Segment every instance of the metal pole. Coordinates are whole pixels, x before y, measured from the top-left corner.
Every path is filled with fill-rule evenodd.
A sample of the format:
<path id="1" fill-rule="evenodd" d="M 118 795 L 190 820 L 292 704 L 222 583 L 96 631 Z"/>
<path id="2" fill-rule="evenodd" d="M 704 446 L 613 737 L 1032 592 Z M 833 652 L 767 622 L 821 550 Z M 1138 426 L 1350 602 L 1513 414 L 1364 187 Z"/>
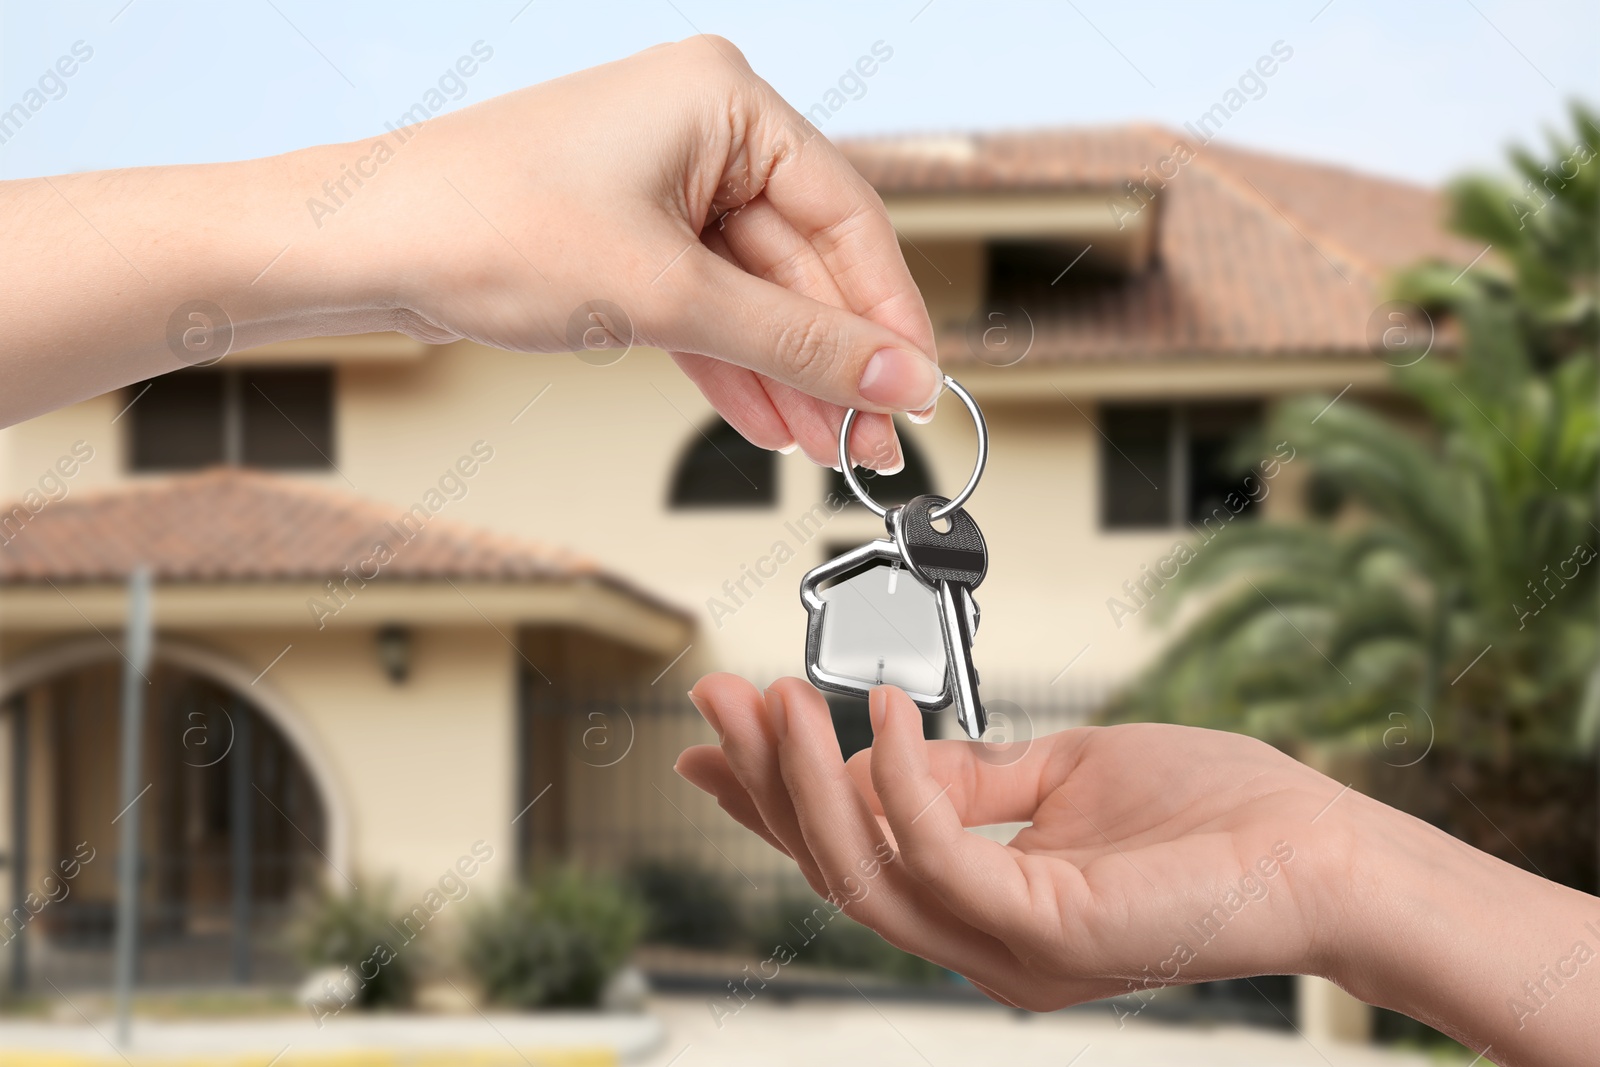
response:
<path id="1" fill-rule="evenodd" d="M 516 712 L 514 727 L 513 778 L 513 810 L 522 813 L 529 794 L 530 770 L 529 763 L 530 757 L 529 750 L 532 734 L 530 717 L 532 713 L 532 679 L 528 671 L 519 665 L 517 676 Z M 533 821 L 530 817 L 525 824 L 518 826 L 513 842 L 514 857 L 511 865 L 514 872 L 525 872 L 530 869 L 533 850 Z"/>
<path id="2" fill-rule="evenodd" d="M 1171 420 L 1169 424 L 1169 479 L 1173 487 L 1169 505 L 1169 525 L 1175 528 L 1182 528 L 1190 518 L 1191 473 L 1189 467 L 1189 446 L 1190 432 L 1188 407 L 1178 404 L 1171 407 Z"/>
<path id="3" fill-rule="evenodd" d="M 233 909 L 233 977 L 240 985 L 249 982 L 251 966 L 250 947 L 253 869 L 252 862 L 254 825 L 251 780 L 251 711 L 244 701 L 235 697 L 231 708 L 233 745 L 230 755 L 230 824 Z"/>
<path id="4" fill-rule="evenodd" d="M 139 810 L 136 802 L 145 787 L 141 783 L 144 698 L 151 651 L 151 577 L 148 567 L 140 566 L 129 576 L 127 617 L 123 654 L 127 664 L 123 673 L 121 721 L 121 779 L 122 809 L 114 821 L 121 820 L 114 974 L 117 1042 L 121 1047 L 129 1043 L 131 998 L 135 972 L 137 945 L 139 854 Z"/>
<path id="5" fill-rule="evenodd" d="M 26 915 L 28 839 L 28 759 L 29 739 L 27 703 L 24 695 L 19 695 L 12 701 L 11 754 L 12 787 L 11 810 L 12 816 L 11 895 L 15 906 L 10 915 Z M 10 982 L 13 992 L 20 994 L 27 985 L 26 926 L 21 926 L 11 940 Z"/>

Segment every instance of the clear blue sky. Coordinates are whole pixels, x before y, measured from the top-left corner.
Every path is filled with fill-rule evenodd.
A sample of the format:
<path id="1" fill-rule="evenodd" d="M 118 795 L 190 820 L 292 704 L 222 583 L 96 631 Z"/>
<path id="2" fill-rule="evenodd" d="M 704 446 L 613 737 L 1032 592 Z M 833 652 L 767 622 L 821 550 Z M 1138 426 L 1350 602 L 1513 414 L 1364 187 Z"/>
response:
<path id="1" fill-rule="evenodd" d="M 70 3 L 0 0 L 0 112 L 14 105 L 80 39 L 94 54 L 0 151 L 0 178 L 119 166 L 243 158 L 380 132 L 479 39 L 494 51 L 454 107 L 699 31 L 720 33 L 740 44 L 758 71 L 802 111 L 822 98 L 845 70 L 882 40 L 893 56 L 824 127 L 829 135 L 1111 123 L 1138 119 L 1181 125 L 1218 101 L 1249 65 L 1281 39 L 1294 54 L 1226 127 L 1234 142 L 1430 182 L 1469 167 L 1498 166 L 1504 146 L 1563 118 L 1565 100 L 1575 95 L 1600 102 L 1600 5 L 1591 0 L 1243 0 L 1218 2 L 1095 0 L 809 0 L 805 4 L 724 0 L 344 2 L 325 0 L 96 0 Z"/>

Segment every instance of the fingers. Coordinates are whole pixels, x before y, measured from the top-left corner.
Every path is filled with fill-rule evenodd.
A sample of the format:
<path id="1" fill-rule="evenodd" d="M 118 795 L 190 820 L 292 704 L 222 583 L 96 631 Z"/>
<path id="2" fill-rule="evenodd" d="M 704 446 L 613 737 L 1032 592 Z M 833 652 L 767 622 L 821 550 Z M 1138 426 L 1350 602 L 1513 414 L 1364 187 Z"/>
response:
<path id="1" fill-rule="evenodd" d="M 855 171 L 837 148 L 780 100 L 779 105 L 789 113 L 791 128 L 804 130 L 810 135 L 794 139 L 778 157 L 765 183 L 764 194 L 804 240 L 817 247 L 834 278 L 838 280 L 847 307 L 905 337 L 926 354 L 934 356 L 934 337 L 926 306 L 906 266 L 894 228 L 876 191 Z"/>
<path id="2" fill-rule="evenodd" d="M 798 445 L 814 463 L 837 467 L 839 427 L 844 410 L 741 367 L 703 355 L 675 352 L 672 357 L 728 422 L 746 438 L 763 447 L 787 450 Z M 814 250 L 800 239 L 764 200 L 759 199 L 702 233 L 702 241 L 715 255 L 749 272 L 838 305 L 843 303 Z M 854 423 L 850 454 L 862 465 L 890 472 L 904 467 L 892 424 L 885 416 L 865 412 Z"/>
<path id="3" fill-rule="evenodd" d="M 849 306 L 818 250 L 798 234 L 765 197 L 757 197 L 722 218 L 706 236 L 708 246 L 727 249 L 727 258 L 753 275 L 836 307 Z M 828 466 L 838 466 L 838 432 L 844 411 L 778 382 L 767 382 L 767 391 L 810 459 Z M 862 466 L 893 472 L 903 465 L 892 422 L 884 416 L 870 413 L 859 416 L 852 429 L 851 456 Z"/>
<path id="4" fill-rule="evenodd" d="M 777 850 L 787 856 L 791 855 L 766 825 L 749 794 L 738 781 L 719 745 L 697 745 L 684 750 L 673 769 L 693 785 L 714 797 L 721 808 L 737 821 L 760 836 Z"/>
<path id="5" fill-rule="evenodd" d="M 990 749 L 985 743 L 959 740 L 936 740 L 923 742 L 929 773 L 939 785 L 965 828 L 1032 820 L 1042 800 L 1060 785 L 1071 768 L 1082 737 L 1081 730 L 1070 730 L 1035 739 L 1020 757 L 989 760 Z M 875 814 L 886 814 L 873 784 L 873 762 L 879 749 L 875 746 L 855 754 L 846 767 Z"/>
<path id="6" fill-rule="evenodd" d="M 801 446 L 815 463 L 838 468 L 837 441 L 839 410 L 748 370 L 705 355 L 672 351 L 672 359 L 726 421 L 745 438 L 759 447 L 787 453 Z M 856 463 L 891 475 L 904 468 L 903 456 L 888 416 L 863 412 L 853 427 L 850 453 Z M 773 399 L 780 389 L 801 403 L 789 404 Z M 825 412 L 836 416 L 829 426 Z M 815 406 L 815 414 L 799 404 Z"/>
<path id="7" fill-rule="evenodd" d="M 755 372 L 709 357 L 692 353 L 671 352 L 672 359 L 725 420 L 746 439 L 759 447 L 775 451 L 787 451 L 795 445 L 795 436 L 773 404 Z"/>
<path id="8" fill-rule="evenodd" d="M 798 679 L 784 679 L 768 690 L 766 702 L 751 685 L 731 675 L 713 675 L 698 682 L 691 695 L 722 739 L 730 768 L 750 793 L 764 822 L 792 853 L 818 895 L 830 899 L 894 944 L 998 988 L 1014 981 L 1019 965 L 1014 955 L 995 939 L 971 927 L 901 871 L 876 822 L 844 772 L 826 704 L 815 690 Z M 705 770 L 696 756 L 696 774 Z"/>
<path id="9" fill-rule="evenodd" d="M 1005 940 L 1027 937 L 1033 914 L 1028 882 L 1016 854 L 1003 845 L 968 832 L 947 794 L 954 786 L 938 781 L 930 770 L 919 711 L 906 694 L 891 687 L 878 687 L 871 692 L 869 707 L 874 732 L 872 784 L 897 841 L 905 869 L 934 892 L 953 911 L 978 928 Z"/>
<path id="10" fill-rule="evenodd" d="M 772 450 L 785 451 L 795 447 L 796 437 L 783 414 L 777 409 L 758 375 L 748 369 L 695 353 L 671 352 L 673 360 L 731 426 L 754 445 Z M 715 255 L 736 263 L 735 255 L 720 231 L 708 231 L 701 239 Z"/>
<path id="11" fill-rule="evenodd" d="M 803 837 L 829 889 L 828 895 L 853 918 L 868 925 L 892 943 L 994 985 L 1006 980 L 1017 972 L 1016 958 L 995 938 L 973 928 L 960 913 L 953 913 L 908 876 L 844 768 L 828 706 L 817 691 L 800 679 L 782 679 L 767 690 L 768 707 L 779 736 L 779 760 Z"/>
<path id="12" fill-rule="evenodd" d="M 717 732 L 730 768 L 753 802 L 763 822 L 794 860 L 818 896 L 828 896 L 828 888 L 805 842 L 777 762 L 776 738 L 771 729 L 764 697 L 751 683 L 731 674 L 714 674 L 700 680 L 690 691 L 690 698 Z"/>
<path id="13" fill-rule="evenodd" d="M 842 409 L 763 375 L 756 375 L 770 400 L 809 459 L 820 465 L 836 468 L 840 466 L 838 436 L 844 413 Z M 904 466 L 899 445 L 890 416 L 866 412 L 859 414 L 852 426 L 849 453 L 855 464 L 881 470 L 897 470 Z"/>
<path id="14" fill-rule="evenodd" d="M 852 427 L 850 454 L 857 465 L 891 475 L 904 470 L 904 458 L 892 417 L 878 413 L 862 412 L 857 417 Z"/>
<path id="15" fill-rule="evenodd" d="M 783 679 L 768 689 L 767 701 L 779 740 L 778 759 L 783 779 L 793 802 L 797 824 L 826 881 L 830 896 L 840 903 L 853 902 L 865 895 L 864 883 L 877 877 L 884 864 L 894 860 L 894 852 L 883 837 L 871 813 L 845 772 L 827 704 L 813 688 L 797 679 Z"/>
<path id="16" fill-rule="evenodd" d="M 687 250 L 681 270 L 673 271 L 673 293 L 651 341 L 671 350 L 710 355 L 756 371 L 835 405 L 879 412 L 920 410 L 933 403 L 943 385 L 939 367 L 910 341 L 878 323 L 756 277 L 728 263 L 702 245 Z"/>

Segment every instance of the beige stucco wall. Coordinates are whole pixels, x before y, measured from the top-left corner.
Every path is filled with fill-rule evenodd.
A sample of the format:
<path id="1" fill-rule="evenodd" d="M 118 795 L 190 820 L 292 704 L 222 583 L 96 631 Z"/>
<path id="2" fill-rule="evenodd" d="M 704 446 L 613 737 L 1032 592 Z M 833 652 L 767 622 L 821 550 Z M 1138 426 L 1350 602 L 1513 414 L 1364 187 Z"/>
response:
<path id="1" fill-rule="evenodd" d="M 482 439 L 495 453 L 442 516 L 576 550 L 694 613 L 702 629 L 686 663 L 769 675 L 800 672 L 804 616 L 796 595 L 800 577 L 833 547 L 880 536 L 881 524 L 859 507 L 838 512 L 807 542 L 795 525 L 825 499 L 827 474 L 797 454 L 779 458 L 779 504 L 769 509 L 668 510 L 665 502 L 674 466 L 712 410 L 662 352 L 636 349 L 615 365 L 597 368 L 570 355 L 513 355 L 462 342 L 406 364 L 346 366 L 340 371 L 336 458 L 340 471 L 296 476 L 391 503 L 398 514 L 432 488 L 450 465 Z M 1158 637 L 1137 617 L 1117 627 L 1104 601 L 1171 549 L 1178 532 L 1112 533 L 1098 530 L 1098 437 L 1087 419 L 1099 394 L 1183 395 L 1197 391 L 1154 368 L 1126 367 L 1078 385 L 1062 376 L 1076 409 L 1050 387 L 1010 388 L 1031 366 L 974 369 L 962 372 L 984 401 L 992 436 L 990 464 L 972 508 L 991 545 L 991 571 L 978 597 L 984 611 L 978 657 L 992 678 L 1053 678 L 1088 645 L 1069 677 L 1104 681 L 1123 677 L 1155 649 Z M 126 479 L 119 424 L 109 424 L 123 398 L 101 397 L 0 432 L 10 454 L 0 485 L 6 497 L 20 494 L 79 439 L 92 443 L 96 453 L 69 484 L 77 494 Z M 972 430 L 959 404 L 948 398 L 937 421 L 907 434 L 931 466 L 937 488 L 950 492 L 964 480 L 972 460 Z M 746 595 L 724 589 L 780 547 L 794 556 L 760 586 L 745 578 Z M 1233 390 L 1272 388 L 1272 375 L 1253 368 L 1230 383 Z M 1293 383 L 1317 384 L 1303 372 Z"/>
<path id="2" fill-rule="evenodd" d="M 364 876 L 394 874 L 401 894 L 421 893 L 480 838 L 496 849 L 496 859 L 484 867 L 480 884 L 495 884 L 510 874 L 514 776 L 513 753 L 516 653 L 489 627 L 464 627 L 445 630 L 419 630 L 414 634 L 410 676 L 403 685 L 393 685 L 381 674 L 370 633 L 336 631 L 215 635 L 208 643 L 230 657 L 263 670 L 288 643 L 294 645 L 255 686 L 270 688 L 299 716 L 330 765 L 345 811 L 329 811 L 329 819 L 345 818 L 349 831 L 349 857 L 343 873 L 359 883 Z"/>
<path id="3" fill-rule="evenodd" d="M 389 372 L 367 369 L 344 374 L 349 399 L 340 426 L 341 469 L 365 491 L 401 504 L 418 499 L 449 463 L 481 437 L 496 453 L 448 514 L 465 521 L 576 548 L 695 612 L 703 627 L 702 662 L 760 673 L 799 672 L 804 619 L 796 591 L 803 572 L 825 559 L 828 548 L 881 536 L 881 523 L 860 508 L 840 511 L 808 543 L 796 534 L 800 519 L 825 499 L 827 474 L 797 454 L 779 459 L 779 503 L 771 509 L 669 511 L 665 500 L 674 467 L 711 409 L 662 353 L 636 350 L 614 367 L 593 367 L 570 356 L 524 356 L 459 346 L 415 367 Z M 1102 606 L 1086 611 L 1172 539 L 1165 536 L 1101 536 L 1096 532 L 1094 430 L 1070 408 L 1057 405 L 1002 404 L 988 411 L 993 433 L 991 462 L 973 508 L 993 546 L 991 575 L 982 590 L 984 662 L 998 673 L 1054 675 L 1108 620 Z M 941 487 L 961 485 L 972 461 L 972 431 L 958 403 L 951 401 L 934 424 L 909 431 Z M 723 586 L 779 550 L 779 542 L 795 555 L 775 576 L 730 595 Z M 1124 671 L 1142 654 L 1138 639 L 1111 641 L 1108 635 L 1094 672 Z M 511 417 L 547 384 L 549 391 L 512 426 Z"/>

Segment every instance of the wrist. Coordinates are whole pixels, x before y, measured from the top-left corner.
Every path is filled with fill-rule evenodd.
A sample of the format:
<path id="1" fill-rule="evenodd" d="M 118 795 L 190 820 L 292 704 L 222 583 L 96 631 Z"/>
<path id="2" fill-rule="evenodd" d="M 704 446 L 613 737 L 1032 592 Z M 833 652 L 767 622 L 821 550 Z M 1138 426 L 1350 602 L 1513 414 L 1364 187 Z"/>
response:
<path id="1" fill-rule="evenodd" d="M 150 374 L 173 369 L 172 359 L 197 362 L 210 352 L 189 352 L 173 333 L 173 321 L 187 322 L 183 309 L 199 310 L 196 322 L 213 320 L 220 308 L 223 328 L 232 330 L 227 352 L 290 339 L 392 328 L 393 312 L 382 309 L 381 280 L 372 276 L 373 258 L 353 227 L 341 233 L 317 227 L 307 207 L 309 195 L 318 191 L 333 145 L 240 162 L 124 172 L 128 198 L 144 201 L 139 234 L 131 241 L 129 255 L 160 294 L 140 312 L 152 321 L 140 329 L 160 350 L 151 352 Z"/>
<path id="2" fill-rule="evenodd" d="M 1344 823 L 1357 831 L 1354 861 L 1346 872 L 1337 947 L 1328 953 L 1328 976 L 1358 998 L 1423 1021 L 1478 1052 L 1492 1045 L 1494 1063 L 1571 1062 L 1570 1042 L 1600 1007 L 1600 900 L 1549 881 L 1479 851 L 1423 822 L 1357 794 Z"/>
<path id="3" fill-rule="evenodd" d="M 369 219 L 377 213 L 380 190 L 377 180 L 361 178 L 357 170 L 371 148 L 358 142 L 318 146 L 241 164 L 251 169 L 244 175 L 246 218 L 241 219 L 233 242 L 231 280 L 234 296 L 249 331 L 259 336 L 246 344 L 321 335 L 334 335 L 394 329 L 396 320 L 394 257 Z"/>
<path id="4" fill-rule="evenodd" d="M 333 296 L 333 313 L 349 328 L 324 332 L 399 330 L 430 341 L 453 340 L 461 335 L 440 324 L 449 311 L 505 283 L 507 272 L 495 258 L 509 254 L 527 257 L 492 220 L 495 210 L 473 189 L 473 200 L 466 199 L 474 164 L 456 152 L 447 116 L 354 142 L 319 146 L 280 156 L 296 191 L 294 233 L 304 235 L 306 248 L 296 265 L 296 283 Z M 525 314 L 535 294 L 521 292 L 515 304 Z"/>
<path id="5" fill-rule="evenodd" d="M 1436 829 L 1363 795 L 1353 794 L 1342 822 L 1353 839 L 1349 864 L 1335 883 L 1343 889 L 1337 945 L 1329 953 L 1329 977 L 1361 1000 L 1416 1016 L 1429 998 L 1430 969 L 1443 963 L 1437 956 L 1470 907 L 1462 892 L 1482 891 L 1485 876 L 1466 846 Z"/>

